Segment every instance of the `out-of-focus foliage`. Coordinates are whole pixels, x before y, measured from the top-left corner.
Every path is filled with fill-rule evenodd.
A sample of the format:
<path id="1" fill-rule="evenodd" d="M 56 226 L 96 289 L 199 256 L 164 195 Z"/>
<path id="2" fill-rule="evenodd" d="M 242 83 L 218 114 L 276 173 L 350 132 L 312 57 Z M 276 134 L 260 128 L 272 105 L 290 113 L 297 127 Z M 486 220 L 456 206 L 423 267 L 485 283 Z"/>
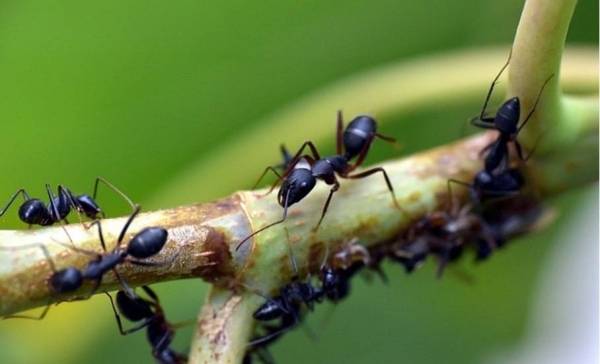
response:
<path id="1" fill-rule="evenodd" d="M 521 1 L 314 1 L 210 2 L 202 1 L 55 2 L 10 0 L 0 3 L 0 144 L 2 148 L 0 199 L 25 186 L 34 196 L 43 194 L 43 183 L 65 183 L 78 192 L 90 191 L 95 175 L 107 177 L 139 202 L 149 201 L 174 177 L 200 157 L 206 158 L 220 143 L 251 129 L 259 119 L 308 93 L 334 81 L 383 64 L 447 50 L 510 43 L 523 5 Z M 517 242 L 487 263 L 476 267 L 469 263 L 458 267 L 477 278 L 469 285 L 450 273 L 441 281 L 436 281 L 430 265 L 408 279 L 398 267 L 386 266 L 391 283 L 356 281 L 354 295 L 330 314 L 331 307 L 322 307 L 307 324 L 319 339 L 314 343 L 299 329 L 275 348 L 274 355 L 282 362 L 360 363 L 364 362 L 451 363 L 477 362 L 494 349 L 520 340 L 540 266 L 551 246 L 558 225 L 536 238 Z M 151 358 L 143 333 L 120 338 L 106 297 L 99 296 L 89 302 L 60 304 L 41 323 L 22 320 L 2 321 L 0 327 L 0 363 L 150 362 Z M 386 133 L 396 135 L 407 153 L 457 138 L 463 120 L 479 111 L 480 98 L 457 105 L 433 104 L 426 110 L 415 111 L 406 122 L 387 122 Z M 157 289 L 170 317 L 175 321 L 193 318 L 201 304 L 206 285 L 192 280 L 158 285 Z M 598 45 L 598 2 L 583 0 L 578 6 L 568 42 Z M 112 216 L 127 212 L 122 202 L 108 192 L 100 198 Z M 371 161 L 396 155 L 398 151 L 382 146 L 374 148 Z M 183 351 L 188 347 L 191 328 L 179 330 L 177 344 Z M 17 227 L 16 208 L 0 221 L 3 228 Z M 220 182 L 209 175 L 198 181 L 198 189 Z M 560 200 L 560 206 L 569 209 L 579 197 L 573 195 Z M 266 139 L 285 140 L 285 135 L 264 135 Z M 221 168 L 235 170 L 240 158 Z M 239 188 L 247 188 L 254 181 L 239 181 Z M 332 141 L 323 141 L 323 146 L 331 151 Z"/>

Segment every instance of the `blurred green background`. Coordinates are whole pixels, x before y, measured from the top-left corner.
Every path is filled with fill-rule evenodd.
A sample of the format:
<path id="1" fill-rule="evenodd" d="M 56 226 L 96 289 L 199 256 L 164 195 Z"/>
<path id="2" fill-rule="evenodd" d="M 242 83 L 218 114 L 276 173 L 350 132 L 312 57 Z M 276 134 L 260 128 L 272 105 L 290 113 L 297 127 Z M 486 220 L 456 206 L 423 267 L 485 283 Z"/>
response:
<path id="1" fill-rule="evenodd" d="M 236 165 L 244 163 L 244 155 L 222 167 L 218 179 L 208 174 L 197 180 L 197 194 L 161 193 L 181 174 L 211 158 L 211 153 L 257 127 L 268 115 L 333 82 L 386 64 L 446 51 L 511 43 L 523 1 L 472 0 L 380 1 L 266 1 L 256 2 L 148 1 L 58 2 L 7 0 L 0 2 L 0 142 L 2 148 L 0 190 L 6 198 L 19 187 L 25 187 L 34 195 L 42 195 L 44 183 L 65 183 L 77 192 L 90 191 L 95 175 L 105 176 L 150 210 L 221 197 L 201 192 L 219 183 L 224 169 L 241 189 L 249 187 L 254 177 L 236 175 Z M 591 187 L 554 200 L 562 216 L 548 231 L 510 246 L 485 265 L 476 266 L 467 261 L 460 268 L 477 278 L 471 286 L 449 274 L 441 281 L 436 281 L 431 264 L 408 279 L 397 266 L 385 266 L 391 283 L 356 281 L 352 298 L 335 308 L 323 306 L 307 323 L 319 336 L 315 343 L 298 329 L 272 350 L 279 363 L 362 363 L 366 362 L 447 363 L 477 363 L 494 351 L 521 341 L 541 269 L 557 240 L 552 238 L 568 221 L 565 217 L 596 187 Z M 64 304 L 52 309 L 44 321 L 10 320 L 0 324 L 0 363 L 143 363 L 153 361 L 143 333 L 120 337 L 106 298 L 100 295 L 88 302 Z M 433 103 L 424 109 L 397 116 L 386 115 L 385 133 L 398 136 L 405 154 L 452 140 L 459 136 L 462 120 L 478 112 L 483 94 L 456 104 Z M 191 280 L 155 285 L 171 321 L 194 318 L 208 288 L 201 281 Z M 598 45 L 598 1 L 588 0 L 579 3 L 568 38 L 570 44 Z M 100 200 L 112 216 L 124 214 L 128 207 L 108 192 Z M 383 146 L 375 147 L 368 163 L 397 155 L 397 150 Z M 182 350 L 189 348 L 190 327 L 178 331 L 176 346 Z M 1 220 L 2 228 L 18 228 L 15 209 Z M 279 157 L 274 148 L 273 158 L 255 166 L 256 174 Z M 265 140 L 276 145 L 287 135 L 264 135 Z M 332 135 L 317 142 L 332 152 Z M 331 110 L 332 120 L 322 120 L 333 127 L 335 110 Z"/>

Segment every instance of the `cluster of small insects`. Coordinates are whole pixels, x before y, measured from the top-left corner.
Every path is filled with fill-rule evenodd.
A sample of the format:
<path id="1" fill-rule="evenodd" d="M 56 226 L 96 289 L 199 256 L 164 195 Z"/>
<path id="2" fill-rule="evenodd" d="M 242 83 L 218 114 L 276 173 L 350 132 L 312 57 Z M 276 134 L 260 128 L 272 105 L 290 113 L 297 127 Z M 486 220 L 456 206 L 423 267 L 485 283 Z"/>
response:
<path id="1" fill-rule="evenodd" d="M 441 277 L 447 264 L 460 258 L 466 249 L 472 249 L 477 261 L 485 260 L 512 237 L 529 230 L 540 220 L 543 210 L 536 200 L 522 193 L 525 179 L 518 167 L 511 164 L 514 159 L 524 164 L 532 154 L 526 155 L 516 137 L 532 116 L 550 76 L 541 87 L 535 103 L 520 124 L 520 100 L 516 96 L 502 104 L 494 117 L 486 116 L 486 110 L 496 82 L 509 63 L 510 57 L 495 78 L 487 94 L 480 116 L 470 120 L 474 126 L 498 131 L 498 137 L 481 151 L 484 166 L 471 182 L 448 179 L 448 206 L 446 210 L 433 211 L 417 221 L 399 237 L 368 249 L 354 243 L 347 245 L 322 264 L 316 285 L 308 274 L 305 280 L 300 279 L 293 255 L 290 254 L 295 274 L 289 282 L 281 287 L 277 295 L 267 299 L 253 314 L 257 324 L 257 331 L 247 347 L 244 363 L 251 363 L 255 357 L 265 364 L 275 363 L 267 349 L 285 333 L 302 322 L 306 312 L 312 311 L 315 304 L 327 301 L 337 303 L 348 296 L 351 278 L 364 269 L 375 271 L 385 278 L 379 264 L 386 258 L 401 265 L 410 274 L 432 256 L 438 260 L 437 276 Z M 255 235 L 286 220 L 289 207 L 300 201 L 310 193 L 319 179 L 332 186 L 314 230 L 318 229 L 326 214 L 333 195 L 339 188 L 338 178 L 363 178 L 375 173 L 382 173 L 394 203 L 398 208 L 393 187 L 385 170 L 379 167 L 355 174 L 351 174 L 364 160 L 371 144 L 376 137 L 393 143 L 394 139 L 377 133 L 377 122 L 369 116 L 357 116 L 344 131 L 341 111 L 337 114 L 336 155 L 322 158 L 312 141 L 305 142 L 293 156 L 281 146 L 283 163 L 265 169 L 259 180 L 270 170 L 278 177 L 269 192 L 281 183 L 277 198 L 283 209 L 282 218 L 257 230 L 240 242 L 238 249 Z M 453 197 L 452 188 L 453 183 L 468 188 L 469 201 L 461 206 Z M 511 157 L 511 146 L 516 152 L 516 158 Z M 302 154 L 307 146 L 312 154 Z M 340 263 L 341 256 L 346 258 Z"/>
<path id="2" fill-rule="evenodd" d="M 40 243 L 9 247 L 0 247 L 2 251 L 8 252 L 25 249 L 39 249 L 44 255 L 52 272 L 46 279 L 51 297 L 45 308 L 39 316 L 14 315 L 3 318 L 22 318 L 40 320 L 44 318 L 50 309 L 52 301 L 59 301 L 62 294 L 75 292 L 82 288 L 87 281 L 92 283 L 91 290 L 78 300 L 88 299 L 98 291 L 105 274 L 112 272 L 120 284 L 121 288 L 116 295 L 116 307 L 110 294 L 105 292 L 109 299 L 121 334 L 126 335 L 145 328 L 154 358 L 161 364 L 173 364 L 184 363 L 188 360 L 185 355 L 178 353 L 171 348 L 175 327 L 166 318 L 157 296 L 150 287 L 142 286 L 148 298 L 141 297 L 131 288 L 116 269 L 123 264 L 131 264 L 141 266 L 159 266 L 172 264 L 174 257 L 167 261 L 151 261 L 147 260 L 161 252 L 168 239 L 168 231 L 161 227 L 146 227 L 137 233 L 125 243 L 125 236 L 129 227 L 142 208 L 135 204 L 121 191 L 103 178 L 99 177 L 95 181 L 93 195 L 75 195 L 66 187 L 59 184 L 57 197 L 53 194 L 50 186 L 46 185 L 49 200 L 47 204 L 36 198 L 31 198 L 24 189 L 20 189 L 12 195 L 5 207 L 0 210 L 0 216 L 4 215 L 20 194 L 25 198 L 18 211 L 19 219 L 29 225 L 47 226 L 60 222 L 71 244 L 56 242 L 73 251 L 91 257 L 83 267 L 69 266 L 58 269 L 50 254 L 46 245 Z M 113 249 L 108 252 L 102 228 L 102 219 L 107 216 L 96 201 L 99 183 L 106 185 L 129 204 L 132 211 L 121 230 Z M 88 230 L 96 225 L 102 252 L 83 249 L 75 246 L 66 228 L 67 218 L 71 211 L 75 211 L 82 225 Z M 124 330 L 120 315 L 137 324 L 132 328 Z M 90 221 L 84 222 L 84 217 Z"/>

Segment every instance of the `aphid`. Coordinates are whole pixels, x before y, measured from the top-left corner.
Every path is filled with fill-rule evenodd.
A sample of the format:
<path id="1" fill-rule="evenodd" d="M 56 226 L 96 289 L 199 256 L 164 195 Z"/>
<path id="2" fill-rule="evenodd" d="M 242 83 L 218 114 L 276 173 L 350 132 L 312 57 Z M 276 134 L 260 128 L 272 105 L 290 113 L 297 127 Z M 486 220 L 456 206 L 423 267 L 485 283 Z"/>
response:
<path id="1" fill-rule="evenodd" d="M 116 308 L 111 294 L 105 293 L 109 298 L 115 317 L 121 335 L 127 335 L 146 328 L 147 338 L 152 348 L 152 355 L 160 364 L 178 364 L 187 362 L 187 356 L 176 352 L 170 347 L 175 334 L 175 326 L 168 321 L 160 304 L 158 297 L 154 291 L 147 286 L 141 286 L 150 299 L 142 298 L 132 291 L 128 293 L 121 290 L 117 292 L 116 299 Z M 119 312 L 127 319 L 138 324 L 131 328 L 124 330 Z"/>
<path id="2" fill-rule="evenodd" d="M 509 157 L 508 147 L 509 143 L 514 144 L 518 157 L 525 162 L 531 156 L 525 156 L 521 146 L 517 139 L 519 133 L 527 123 L 534 112 L 540 99 L 542 93 L 546 85 L 553 78 L 553 74 L 545 81 L 539 92 L 532 108 L 523 121 L 519 126 L 520 112 L 520 101 L 518 97 L 513 97 L 502 104 L 493 118 L 486 115 L 486 109 L 495 85 L 499 78 L 510 62 L 511 54 L 493 81 L 488 92 L 479 117 L 474 118 L 470 121 L 475 126 L 486 129 L 493 129 L 499 132 L 498 138 L 484 149 L 482 153 L 488 152 L 485 158 L 485 171 L 491 173 L 502 165 L 507 166 Z"/>
<path id="3" fill-rule="evenodd" d="M 282 184 L 278 193 L 278 202 L 284 209 L 282 219 L 267 225 L 254 232 L 239 243 L 236 250 L 240 248 L 248 239 L 265 230 L 286 220 L 289 207 L 305 198 L 315 187 L 317 180 L 321 180 L 332 187 L 322 210 L 320 218 L 314 230 L 318 229 L 328 209 L 333 195 L 340 188 L 338 178 L 349 179 L 357 179 L 364 178 L 375 173 L 382 173 L 396 207 L 400 208 L 396 200 L 395 193 L 387 172 L 381 167 L 372 168 L 356 174 L 350 174 L 362 164 L 375 137 L 391 142 L 396 140 L 376 132 L 377 122 L 369 116 L 359 116 L 352 120 L 344 131 L 342 113 L 338 110 L 336 148 L 336 155 L 322 158 L 314 144 L 310 140 L 304 143 L 294 156 L 282 176 L 272 167 L 267 167 L 263 173 L 263 175 L 270 170 L 278 176 L 277 182 L 272 186 L 271 190 L 282 180 Z M 302 155 L 306 146 L 310 149 L 312 155 Z M 350 163 L 355 157 L 355 163 Z"/>
<path id="4" fill-rule="evenodd" d="M 435 211 L 426 215 L 411 227 L 404 242 L 392 250 L 391 258 L 403 264 L 407 272 L 412 272 L 431 253 L 439 259 L 437 274 L 438 278 L 442 275 L 447 263 L 458 259 L 466 246 L 476 243 L 480 249 L 486 249 L 490 252 L 496 248 L 497 244 L 494 234 L 487 222 L 479 215 L 473 211 L 473 205 L 467 204 L 461 207 L 453 197 L 450 183 L 448 183 L 449 208 L 445 211 Z"/>
<path id="5" fill-rule="evenodd" d="M 100 221 L 93 222 L 98 226 L 99 237 L 104 254 L 67 245 L 66 247 L 77 252 L 89 255 L 94 257 L 83 270 L 73 266 L 57 270 L 55 265 L 50 256 L 46 247 L 42 244 L 34 244 L 18 247 L 14 247 L 10 249 L 40 248 L 45 255 L 53 274 L 49 278 L 48 283 L 51 293 L 56 295 L 75 291 L 81 287 L 85 281 L 91 281 L 95 284 L 86 298 L 94 294 L 101 284 L 103 277 L 108 271 L 112 271 L 123 287 L 129 291 L 129 287 L 116 270 L 117 266 L 126 262 L 142 266 L 159 266 L 171 263 L 177 256 L 173 256 L 168 262 L 151 262 L 142 260 L 153 256 L 160 252 L 167 241 L 168 235 L 167 230 L 161 227 L 146 227 L 139 232 L 131 239 L 126 247 L 122 247 L 122 242 L 129 226 L 140 210 L 140 206 L 136 205 L 134 211 L 129 217 L 120 233 L 116 244 L 112 251 L 107 252 Z M 38 319 L 43 319 L 49 308 L 49 304 L 46 309 Z"/>
<path id="6" fill-rule="evenodd" d="M 93 197 L 86 194 L 78 195 L 74 195 L 69 189 L 62 185 L 58 185 L 57 196 L 53 194 L 50 185 L 46 184 L 46 190 L 48 195 L 49 201 L 47 205 L 39 199 L 30 197 L 28 193 L 22 188 L 16 191 L 11 197 L 6 205 L 0 211 L 0 217 L 6 212 L 19 195 L 23 195 L 24 201 L 20 206 L 18 212 L 19 219 L 25 223 L 32 225 L 48 226 L 61 221 L 68 224 L 67 217 L 72 209 L 94 220 L 105 216 L 100 206 L 95 202 L 100 181 L 124 199 L 133 209 L 135 204 L 122 192 L 108 181 L 101 177 L 97 177 L 95 181 L 94 188 Z"/>

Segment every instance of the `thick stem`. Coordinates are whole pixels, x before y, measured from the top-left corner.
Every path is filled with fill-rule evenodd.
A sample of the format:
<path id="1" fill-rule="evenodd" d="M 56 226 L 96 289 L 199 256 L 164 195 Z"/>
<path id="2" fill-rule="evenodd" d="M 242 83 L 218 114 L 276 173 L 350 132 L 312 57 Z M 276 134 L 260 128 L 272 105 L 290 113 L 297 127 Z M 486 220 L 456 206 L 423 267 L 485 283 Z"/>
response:
<path id="1" fill-rule="evenodd" d="M 568 28 L 578 0 L 528 0 L 525 4 L 514 41 L 512 57 L 509 72 L 508 96 L 518 96 L 521 102 L 521 116 L 525 115 L 530 111 L 541 88 L 546 79 L 553 75 L 552 79 L 545 88 L 537 108 L 520 137 L 524 144 L 532 147 L 540 137 L 542 138 L 536 153 L 542 157 L 547 151 L 556 149 L 556 144 L 572 145 L 582 134 L 588 133 L 590 128 L 598 128 L 594 121 L 597 116 L 598 106 L 598 98 L 568 98 L 563 95 L 560 85 L 561 77 L 561 64 Z"/>

